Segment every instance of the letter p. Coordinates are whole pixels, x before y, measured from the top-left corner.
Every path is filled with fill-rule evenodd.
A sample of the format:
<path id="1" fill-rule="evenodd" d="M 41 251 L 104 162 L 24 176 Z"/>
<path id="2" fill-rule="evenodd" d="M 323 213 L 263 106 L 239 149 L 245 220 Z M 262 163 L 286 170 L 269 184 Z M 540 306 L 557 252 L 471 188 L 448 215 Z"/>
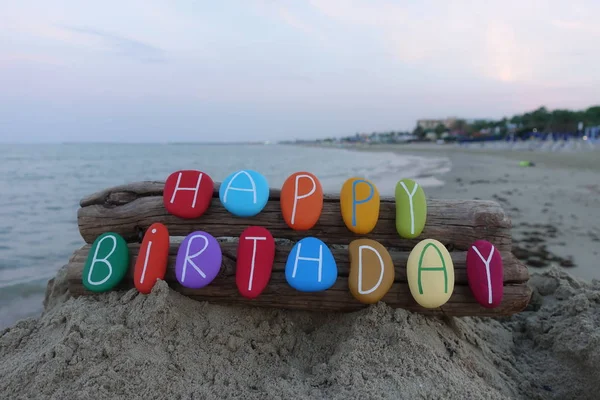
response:
<path id="1" fill-rule="evenodd" d="M 366 203 L 372 199 L 375 192 L 373 185 L 369 182 L 365 180 L 355 180 L 352 184 L 352 225 L 356 227 L 356 207 L 357 205 Z M 365 199 L 357 199 L 357 195 L 356 188 L 359 183 L 364 183 L 368 185 L 370 189 L 369 194 Z"/>

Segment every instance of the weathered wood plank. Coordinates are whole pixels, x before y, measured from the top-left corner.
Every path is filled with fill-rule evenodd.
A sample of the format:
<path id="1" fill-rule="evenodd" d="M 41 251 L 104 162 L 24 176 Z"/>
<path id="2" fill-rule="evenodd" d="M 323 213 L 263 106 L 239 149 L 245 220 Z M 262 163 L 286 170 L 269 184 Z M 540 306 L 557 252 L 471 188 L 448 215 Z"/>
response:
<path id="1" fill-rule="evenodd" d="M 509 252 L 502 253 L 504 269 L 504 275 L 503 280 L 505 284 L 526 282 L 529 278 L 528 268 Z M 220 276 L 227 277 L 235 277 L 237 254 L 237 242 L 224 242 L 220 244 L 223 255 L 223 259 Z M 407 282 L 406 268 L 409 252 L 389 251 L 395 266 L 395 282 Z M 451 252 L 455 273 L 455 283 L 467 285 L 466 264 L 466 252 Z M 338 276 L 343 277 L 348 277 L 350 266 L 347 249 L 331 249 L 338 268 Z M 284 272 L 286 261 L 293 246 L 277 244 L 276 248 L 273 272 Z M 74 252 L 69 263 L 82 269 L 92 245 L 88 244 Z M 176 282 L 174 268 L 178 246 L 172 243 L 169 253 L 169 261 L 167 273 L 165 280 L 169 282 Z M 132 279 L 133 269 L 138 255 L 140 244 L 128 244 L 131 256 L 129 275 Z"/>
<path id="2" fill-rule="evenodd" d="M 206 231 L 216 237 L 239 237 L 246 227 L 253 225 L 267 227 L 274 237 L 296 241 L 308 236 L 315 236 L 329 244 L 347 244 L 355 238 L 371 238 L 388 247 L 410 250 L 422 239 L 429 238 L 440 240 L 451 251 L 455 249 L 466 251 L 471 243 L 480 239 L 488 240 L 501 251 L 510 251 L 512 243 L 510 232 L 511 222 L 499 204 L 491 201 L 471 200 L 428 200 L 428 216 L 424 231 L 418 239 L 409 240 L 400 238 L 395 229 L 395 203 L 393 198 L 382 198 L 378 224 L 369 235 L 357 235 L 348 230 L 342 219 L 337 195 L 326 195 L 321 218 L 313 229 L 306 231 L 294 231 L 287 226 L 281 214 L 278 190 L 272 190 L 269 202 L 260 214 L 252 218 L 242 218 L 231 215 L 220 203 L 218 196 L 218 184 L 213 195 L 213 200 L 208 211 L 198 219 L 182 219 L 169 214 L 163 206 L 162 193 L 163 182 L 140 182 L 105 190 L 83 199 L 78 214 L 78 224 L 81 235 L 87 243 L 92 243 L 99 234 L 110 231 L 118 233 L 130 242 L 138 241 L 142 233 L 154 222 L 160 222 L 166 225 L 171 236 L 184 236 L 196 230 Z"/>
<path id="3" fill-rule="evenodd" d="M 324 292 L 306 293 L 297 291 L 287 284 L 283 271 L 275 271 L 265 291 L 256 299 L 249 300 L 238 294 L 234 275 L 221 274 L 209 285 L 201 289 L 189 289 L 181 286 L 174 278 L 174 272 L 171 267 L 165 279 L 172 289 L 197 301 L 207 301 L 215 304 L 248 306 L 271 307 L 296 310 L 348 312 L 362 309 L 367 306 L 353 298 L 348 289 L 347 277 L 339 277 L 334 286 Z M 426 309 L 418 305 L 413 298 L 406 282 L 395 282 L 382 301 L 394 308 L 401 308 L 426 314 L 456 316 L 498 316 L 511 315 L 524 309 L 528 303 L 532 292 L 526 284 L 505 284 L 503 301 L 497 309 L 487 309 L 480 306 L 474 299 L 468 286 L 457 284 L 449 301 L 439 309 Z M 95 295 L 84 288 L 82 282 L 83 263 L 73 262 L 68 265 L 67 278 L 70 293 L 74 296 Z M 131 272 L 115 290 L 128 290 L 134 288 Z"/>

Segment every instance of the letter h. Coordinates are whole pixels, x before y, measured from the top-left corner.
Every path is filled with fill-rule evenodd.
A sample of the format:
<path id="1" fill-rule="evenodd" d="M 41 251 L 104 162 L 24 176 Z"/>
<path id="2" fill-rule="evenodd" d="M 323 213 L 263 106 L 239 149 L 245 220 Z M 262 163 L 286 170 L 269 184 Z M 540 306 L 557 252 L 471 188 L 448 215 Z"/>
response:
<path id="1" fill-rule="evenodd" d="M 198 179 L 196 185 L 196 187 L 179 187 L 183 173 L 184 172 L 179 172 L 176 185 L 171 198 L 170 201 L 171 204 L 174 203 L 175 198 L 176 194 L 179 190 L 190 190 L 194 191 L 194 195 L 192 204 L 192 208 L 194 208 L 196 204 L 197 197 L 201 182 L 203 174 L 201 173 L 199 174 Z"/>
<path id="2" fill-rule="evenodd" d="M 318 262 L 318 282 L 321 282 L 322 276 L 322 263 L 323 259 L 322 254 L 322 245 L 319 245 L 319 258 L 303 257 L 300 256 L 301 248 L 302 243 L 298 243 L 298 246 L 295 259 L 294 266 L 292 273 L 292 278 L 295 278 L 298 266 L 298 261 L 301 260 L 310 261 L 314 261 Z"/>

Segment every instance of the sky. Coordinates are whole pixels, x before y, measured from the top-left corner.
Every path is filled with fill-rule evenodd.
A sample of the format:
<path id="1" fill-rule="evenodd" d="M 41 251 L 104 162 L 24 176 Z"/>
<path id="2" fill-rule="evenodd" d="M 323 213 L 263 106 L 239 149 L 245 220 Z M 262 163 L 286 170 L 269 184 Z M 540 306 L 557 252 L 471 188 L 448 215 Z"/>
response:
<path id="1" fill-rule="evenodd" d="M 281 140 L 347 136 L 359 132 L 412 130 L 419 118 L 499 118 L 529 111 L 539 107 L 581 109 L 600 103 L 600 24 L 600 0 L 527 0 L 445 1 L 323 0 L 289 1 L 285 0 L 193 1 L 189 0 L 67 1 L 0 0 L 0 142 L 132 142 Z"/>

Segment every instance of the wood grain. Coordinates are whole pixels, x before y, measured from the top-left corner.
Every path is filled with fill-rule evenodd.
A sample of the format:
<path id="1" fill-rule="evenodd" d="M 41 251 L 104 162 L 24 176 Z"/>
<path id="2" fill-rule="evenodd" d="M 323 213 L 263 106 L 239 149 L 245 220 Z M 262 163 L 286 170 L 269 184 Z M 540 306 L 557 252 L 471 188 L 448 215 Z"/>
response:
<path id="1" fill-rule="evenodd" d="M 219 203 L 217 183 L 209 210 L 202 216 L 196 219 L 183 219 L 169 214 L 164 207 L 162 196 L 163 182 L 139 182 L 105 190 L 83 199 L 78 214 L 78 224 L 81 235 L 87 243 L 91 243 L 102 233 L 111 231 L 119 234 L 129 242 L 139 241 L 145 230 L 154 222 L 160 222 L 166 225 L 171 236 L 185 236 L 197 230 L 203 230 L 216 237 L 239 237 L 246 227 L 254 225 L 266 227 L 274 237 L 296 241 L 308 236 L 317 237 L 329 245 L 334 244 L 346 245 L 355 238 L 368 238 L 376 240 L 386 247 L 410 251 L 421 239 L 430 238 L 438 240 L 446 246 L 449 251 L 458 250 L 466 251 L 475 240 L 483 239 L 491 242 L 501 251 L 510 251 L 512 243 L 510 232 L 511 222 L 499 204 L 493 201 L 471 200 L 428 200 L 428 213 L 426 226 L 419 238 L 411 240 L 400 238 L 395 227 L 395 202 L 393 198 L 381 198 L 379 223 L 369 235 L 357 235 L 349 231 L 342 220 L 338 196 L 326 194 L 321 217 L 313 229 L 306 231 L 293 231 L 285 223 L 280 211 L 279 190 L 271 190 L 269 201 L 260 214 L 251 218 L 234 217 Z"/>
<path id="2" fill-rule="evenodd" d="M 342 311 L 340 312 L 356 311 L 366 306 L 355 299 L 349 292 L 347 280 L 349 268 L 347 250 L 332 250 L 338 266 L 338 278 L 333 287 L 324 292 L 312 293 L 305 293 L 297 291 L 288 284 L 285 278 L 285 261 L 292 246 L 278 246 L 271 279 L 265 291 L 256 299 L 250 300 L 239 295 L 235 281 L 236 247 L 238 243 L 221 243 L 224 257 L 220 273 L 211 284 L 204 288 L 195 290 L 183 287 L 176 281 L 174 265 L 177 245 L 171 245 L 169 263 L 165 280 L 173 290 L 197 300 L 222 304 L 259 306 L 301 310 Z M 452 256 L 455 266 L 455 289 L 448 303 L 438 309 L 426 309 L 420 306 L 414 301 L 406 281 L 406 266 L 407 252 L 390 252 L 396 268 L 396 277 L 393 285 L 382 301 L 395 308 L 402 308 L 426 314 L 460 316 L 499 316 L 512 314 L 525 308 L 532 293 L 525 282 L 528 277 L 526 267 L 510 254 L 502 254 L 505 259 L 504 296 L 502 304 L 496 309 L 487 309 L 480 306 L 475 300 L 468 286 L 464 262 L 466 252 L 453 252 Z M 70 293 L 75 296 L 96 294 L 86 290 L 82 284 L 82 273 L 87 256 L 91 246 L 86 244 L 72 255 L 67 268 L 67 278 Z M 131 259 L 130 268 L 126 277 L 116 290 L 127 290 L 133 288 L 133 269 L 139 248 L 139 244 L 130 244 Z"/>
<path id="3" fill-rule="evenodd" d="M 497 202 L 477 200 L 448 200 L 428 199 L 428 213 L 425 228 L 419 238 L 412 240 L 400 238 L 395 229 L 395 199 L 381 197 L 379 222 L 369 235 L 357 235 L 348 230 L 341 217 L 338 194 L 325 194 L 322 215 L 314 228 L 307 231 L 294 231 L 286 225 L 280 211 L 279 190 L 271 189 L 267 206 L 254 218 L 241 218 L 230 214 L 220 203 L 218 193 L 219 183 L 215 184 L 211 206 L 204 215 L 196 219 L 182 219 L 169 214 L 164 207 L 162 198 L 164 181 L 145 181 L 109 188 L 82 199 L 78 213 L 78 224 L 81 235 L 87 243 L 91 243 L 103 232 L 116 232 L 128 240 L 131 257 L 130 268 L 126 277 L 116 290 L 133 289 L 133 270 L 143 233 L 152 223 L 160 222 L 166 225 L 171 236 L 185 236 L 197 230 L 205 231 L 218 238 L 229 237 L 234 241 L 221 241 L 223 260 L 220 273 L 209 286 L 196 290 L 184 288 L 176 281 L 174 266 L 178 246 L 175 242 L 170 248 L 169 263 L 165 280 L 172 289 L 195 300 L 232 305 L 248 305 L 312 311 L 355 311 L 367 306 L 353 298 L 348 287 L 349 264 L 348 249 L 342 247 L 359 238 L 369 238 L 377 241 L 388 249 L 395 265 L 395 283 L 382 301 L 393 307 L 434 315 L 465 316 L 504 316 L 516 313 L 526 308 L 532 293 L 527 285 L 529 270 L 512 254 L 511 221 Z M 442 308 L 426 309 L 417 304 L 410 293 L 406 277 L 406 263 L 410 252 L 417 243 L 426 238 L 436 239 L 445 245 L 450 252 L 455 267 L 455 289 L 449 301 Z M 286 239 L 292 242 L 285 244 L 277 243 L 272 276 L 267 288 L 257 299 L 249 300 L 239 295 L 235 282 L 237 240 L 243 230 L 253 225 L 266 227 L 276 239 Z M 338 268 L 338 278 L 334 286 L 324 292 L 308 293 L 296 291 L 285 280 L 285 263 L 294 242 L 308 236 L 317 237 L 330 246 Z M 502 255 L 504 267 L 504 298 L 499 308 L 486 309 L 476 302 L 468 286 L 465 262 L 467 250 L 473 242 L 482 239 L 494 244 Z M 67 268 L 69 291 L 76 296 L 96 294 L 85 290 L 82 284 L 82 271 L 91 246 L 87 244 L 73 253 Z"/>

